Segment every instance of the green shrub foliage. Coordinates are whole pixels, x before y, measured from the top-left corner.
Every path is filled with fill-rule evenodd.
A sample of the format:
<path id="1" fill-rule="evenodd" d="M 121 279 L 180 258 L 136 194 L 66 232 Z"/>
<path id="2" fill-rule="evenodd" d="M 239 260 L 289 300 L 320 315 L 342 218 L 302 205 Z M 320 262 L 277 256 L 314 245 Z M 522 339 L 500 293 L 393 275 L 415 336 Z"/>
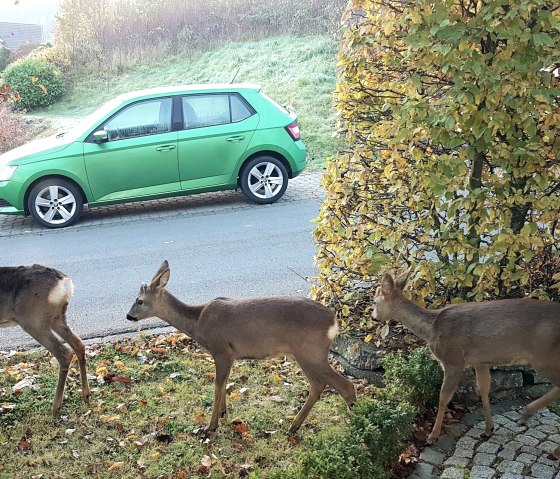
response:
<path id="1" fill-rule="evenodd" d="M 52 64 L 33 59 L 23 59 L 9 66 L 4 73 L 4 82 L 10 86 L 12 92 L 17 92 L 20 98 L 16 105 L 20 109 L 30 110 L 46 106 L 52 104 L 65 93 L 65 83 L 60 71 Z"/>
<path id="2" fill-rule="evenodd" d="M 2 72 L 6 67 L 9 63 L 11 51 L 0 43 L 0 72 Z"/>
<path id="3" fill-rule="evenodd" d="M 443 378 L 443 372 L 440 366 L 426 347 L 422 347 L 412 351 L 406 356 L 401 353 L 389 354 L 384 357 L 382 363 L 385 371 L 384 380 L 391 396 L 399 396 L 401 400 L 405 401 L 419 408 L 424 407 L 433 407 L 438 404 L 439 392 Z"/>
<path id="4" fill-rule="evenodd" d="M 558 248 L 560 244 L 560 77 L 560 11 L 557 0 L 508 0 L 491 2 L 447 0 L 387 1 L 354 0 L 348 5 L 339 56 L 339 79 L 336 92 L 340 131 L 348 146 L 329 163 L 323 181 L 327 195 L 315 228 L 320 276 L 313 292 L 316 299 L 333 305 L 356 323 L 368 318 L 373 290 L 357 296 L 355 286 L 372 282 L 385 270 L 413 263 L 415 269 L 410 281 L 412 295 L 437 307 L 449 302 L 522 295 L 531 287 L 540 297 L 554 297 L 559 278 Z"/>
<path id="5" fill-rule="evenodd" d="M 314 442 L 312 447 L 303 453 L 298 464 L 294 468 L 274 475 L 273 479 L 385 479 L 390 476 L 391 466 L 396 463 L 414 430 L 413 421 L 417 410 L 406 403 L 400 403 L 394 400 L 361 398 L 352 408 L 350 426 L 338 435 L 319 436 Z"/>

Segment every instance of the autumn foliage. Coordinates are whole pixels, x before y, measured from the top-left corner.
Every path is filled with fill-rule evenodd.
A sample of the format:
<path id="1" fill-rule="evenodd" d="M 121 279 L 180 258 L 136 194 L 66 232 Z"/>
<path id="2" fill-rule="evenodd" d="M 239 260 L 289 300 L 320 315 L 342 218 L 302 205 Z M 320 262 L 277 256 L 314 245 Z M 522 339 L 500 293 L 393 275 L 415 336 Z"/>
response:
<path id="1" fill-rule="evenodd" d="M 347 145 L 328 165 L 323 181 L 327 193 L 314 234 L 318 244 L 317 263 L 321 273 L 313 292 L 317 299 L 335 305 L 343 316 L 368 324 L 373 284 L 381 271 L 414 265 L 410 291 L 419 299 L 437 306 L 453 301 L 479 300 L 533 293 L 542 297 L 558 297 L 560 226 L 560 83 L 558 75 L 560 64 L 560 10 L 555 0 L 511 0 L 502 2 L 354 0 L 348 5 L 339 56 L 339 78 L 336 92 L 340 131 Z"/>

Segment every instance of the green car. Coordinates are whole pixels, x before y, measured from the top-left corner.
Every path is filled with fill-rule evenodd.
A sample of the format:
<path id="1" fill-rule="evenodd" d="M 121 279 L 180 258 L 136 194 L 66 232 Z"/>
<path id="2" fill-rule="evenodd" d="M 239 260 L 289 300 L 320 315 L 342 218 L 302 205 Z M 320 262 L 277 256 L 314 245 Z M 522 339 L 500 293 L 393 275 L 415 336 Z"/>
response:
<path id="1" fill-rule="evenodd" d="M 39 223 L 49 228 L 70 226 L 80 218 L 84 203 L 90 207 L 212 191 L 240 188 L 249 199 L 257 203 L 274 203 L 285 193 L 288 180 L 300 174 L 306 166 L 306 150 L 301 140 L 296 116 L 266 96 L 258 85 L 230 84 L 226 85 L 199 85 L 159 88 L 128 93 L 111 100 L 67 132 L 32 142 L 0 155 L 0 214 L 29 214 Z"/>

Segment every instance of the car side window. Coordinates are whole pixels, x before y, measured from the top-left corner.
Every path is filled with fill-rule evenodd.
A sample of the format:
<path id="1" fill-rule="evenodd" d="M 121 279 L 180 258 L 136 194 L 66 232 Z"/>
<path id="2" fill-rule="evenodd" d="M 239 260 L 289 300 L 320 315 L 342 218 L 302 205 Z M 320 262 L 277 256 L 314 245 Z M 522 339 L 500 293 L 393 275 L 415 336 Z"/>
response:
<path id="1" fill-rule="evenodd" d="M 171 117 L 172 107 L 172 98 L 162 98 L 158 99 L 138 102 L 124 108 L 103 125 L 103 130 L 107 131 L 110 142 L 111 141 L 168 132 L 171 131 L 172 123 Z"/>
<path id="2" fill-rule="evenodd" d="M 247 105 L 238 95 L 230 95 L 231 115 L 231 121 L 236 122 L 241 121 L 251 116 L 253 113 Z"/>
<path id="3" fill-rule="evenodd" d="M 247 118 L 253 114 L 250 108 L 236 94 L 215 94 L 201 95 L 197 94 L 183 97 L 183 120 L 185 129 L 189 129 L 226 124 L 241 121 Z"/>

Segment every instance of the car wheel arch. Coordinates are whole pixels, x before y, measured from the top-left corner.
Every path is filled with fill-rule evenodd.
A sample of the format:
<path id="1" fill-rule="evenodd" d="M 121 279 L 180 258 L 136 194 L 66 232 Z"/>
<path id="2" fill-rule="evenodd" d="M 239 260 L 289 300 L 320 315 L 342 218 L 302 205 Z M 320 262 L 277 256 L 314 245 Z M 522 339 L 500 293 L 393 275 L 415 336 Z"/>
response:
<path id="1" fill-rule="evenodd" d="M 291 179 L 293 178 L 293 174 L 291 166 L 288 160 L 281 154 L 277 152 L 273 151 L 266 150 L 253 153 L 244 160 L 241 165 L 238 172 L 237 183 L 238 187 L 240 187 L 242 173 L 249 162 L 256 158 L 264 156 L 269 156 L 277 159 L 282 162 L 288 173 L 288 178 Z"/>
<path id="2" fill-rule="evenodd" d="M 59 179 L 73 183 L 76 187 L 80 193 L 82 201 L 82 205 L 88 203 L 87 196 L 83 188 L 80 183 L 76 181 L 72 178 L 64 175 L 56 174 L 52 174 L 50 175 L 42 176 L 35 179 L 27 186 L 23 200 L 24 208 L 26 216 L 30 214 L 28 206 L 28 202 L 30 194 L 34 187 L 40 182 L 51 179 Z"/>

